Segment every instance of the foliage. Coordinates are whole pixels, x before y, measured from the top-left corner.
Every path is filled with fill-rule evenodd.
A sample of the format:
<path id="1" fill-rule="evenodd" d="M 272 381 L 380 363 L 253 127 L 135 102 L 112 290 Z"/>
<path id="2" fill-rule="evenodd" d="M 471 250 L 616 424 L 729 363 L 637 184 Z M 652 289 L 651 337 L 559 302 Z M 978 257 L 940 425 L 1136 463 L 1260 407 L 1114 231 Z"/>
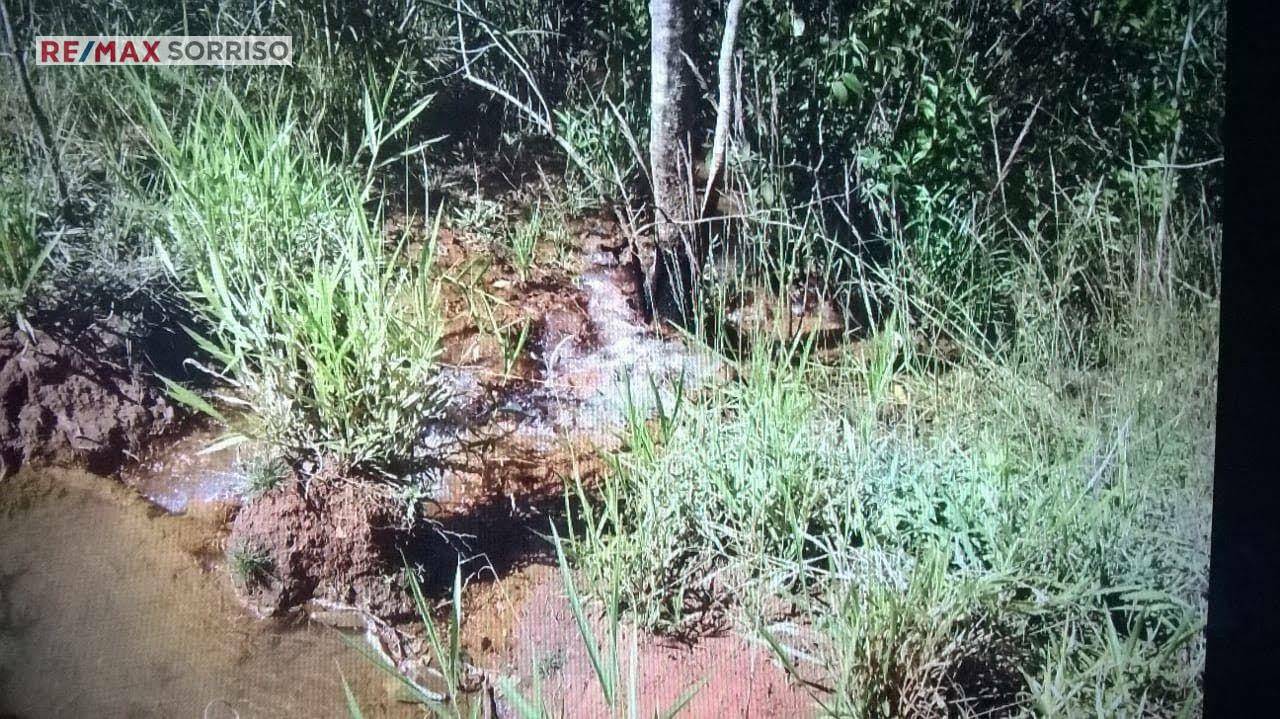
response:
<path id="1" fill-rule="evenodd" d="M 0 318 L 7 319 L 25 303 L 27 296 L 36 285 L 39 275 L 55 245 L 53 240 L 43 240 L 38 233 L 38 220 L 33 194 L 30 189 L 19 182 L 11 182 L 6 178 L 0 186 Z"/>
<path id="2" fill-rule="evenodd" d="M 620 714 L 629 711 L 616 638 L 591 635 L 586 595 L 604 600 L 613 629 L 627 616 L 650 628 L 683 633 L 724 621 L 758 633 L 797 674 L 822 674 L 833 691 L 814 697 L 837 716 L 976 714 L 1004 709 L 1047 715 L 1193 713 L 1200 693 L 1215 365 L 1225 4 L 1212 0 L 1094 2 L 985 0 L 759 1 L 745 4 L 735 96 L 740 98 L 726 185 L 742 216 L 710 228 L 735 270 L 707 285 L 699 335 L 729 353 L 737 380 L 648 417 L 634 408 L 625 442 L 600 487 L 571 486 L 576 525 L 559 559 L 600 690 Z M 390 472 L 414 457 L 416 432 L 443 400 L 433 378 L 440 339 L 431 238 L 383 237 L 384 189 L 431 174 L 403 164 L 429 146 L 445 131 L 456 148 L 518 153 L 533 124 L 464 80 L 456 39 L 460 23 L 471 69 L 549 117 L 563 143 L 598 172 L 564 171 L 572 212 L 607 203 L 643 218 L 648 46 L 646 3 L 507 0 L 458 6 L 397 0 L 341 8 L 327 2 L 86 3 L 31 8 L 30 31 L 129 27 L 131 32 L 294 33 L 299 64 L 284 71 L 70 69 L 43 75 L 37 90 L 52 111 L 75 201 L 65 217 L 47 212 L 48 183 L 15 92 L 6 87 L 0 198 L 0 310 L 22 309 L 47 288 L 86 284 L 179 310 L 201 348 L 195 360 L 229 403 L 249 409 L 242 431 L 267 438 L 273 456 L 332 455 L 353 466 Z M 747 290 L 782 292 L 802 280 L 834 291 L 849 316 L 866 306 L 865 337 L 819 363 L 815 348 L 762 335 L 728 349 L 717 335 L 729 306 Z M 494 239 L 523 276 L 556 218 L 538 211 L 511 227 L 501 204 L 481 199 L 449 210 L 454 224 Z M 425 698 L 444 714 L 464 712 L 458 580 L 443 636 L 414 589 L 448 693 Z M 710 69 L 722 8 L 700 4 L 691 65 Z M 528 325 L 501 327 L 485 304 L 509 374 L 528 337 Z M 237 546 L 227 556 L 244 581 L 271 571 L 264 552 Z M 702 82 L 697 150 L 706 150 L 714 89 Z M 175 397 L 217 415 L 206 396 L 171 382 Z M 506 685 L 503 693 L 528 716 L 544 708 Z M 254 492 L 270 488 L 281 475 L 254 470 Z M 796 607 L 790 620 L 775 611 L 780 599 Z M 960 345 L 944 358 L 937 336 Z"/>
<path id="3" fill-rule="evenodd" d="M 289 468 L 280 458 L 265 454 L 257 454 L 238 461 L 238 470 L 243 476 L 242 486 L 244 494 L 249 498 L 254 498 L 267 493 L 279 486 L 288 478 Z"/>
<path id="4" fill-rule="evenodd" d="M 455 570 L 447 617 L 443 621 L 445 634 L 442 638 L 436 618 L 424 595 L 419 580 L 407 567 L 405 574 L 418 616 L 426 635 L 426 644 L 445 688 L 443 693 L 433 692 L 421 686 L 368 647 L 354 640 L 346 640 L 370 661 L 405 687 L 409 700 L 424 707 L 437 717 L 462 719 L 485 716 L 484 692 L 469 686 L 468 677 L 474 670 L 465 659 L 461 643 L 463 595 L 462 568 L 460 564 Z M 577 590 L 558 534 L 552 525 L 552 536 L 567 599 L 593 670 L 594 686 L 598 687 L 612 717 L 638 717 L 639 706 L 637 681 L 640 669 L 636 654 L 637 633 L 631 632 L 628 673 L 625 680 L 627 693 L 622 695 L 624 662 L 619 655 L 620 616 L 617 598 L 612 596 L 605 606 L 609 621 L 610 635 L 604 643 L 590 627 L 588 599 Z M 538 719 L 554 716 L 541 693 L 538 681 L 548 664 L 536 659 L 530 673 L 534 682 L 532 695 L 524 693 L 510 677 L 495 677 L 496 688 L 522 719 Z M 658 716 L 668 719 L 678 715 L 701 687 L 695 684 Z M 343 680 L 348 714 L 355 719 L 361 715 L 357 700 Z"/>
<path id="5" fill-rule="evenodd" d="M 234 578 L 243 585 L 251 586 L 266 582 L 274 568 L 269 554 L 260 547 L 249 545 L 235 545 L 227 549 L 227 556 L 228 566 Z"/>
<path id="6" fill-rule="evenodd" d="M 891 324 L 865 348 L 826 365 L 814 364 L 803 348 L 776 348 L 763 336 L 737 368 L 740 381 L 648 422 L 638 416 L 599 496 L 580 489 L 576 506 L 582 527 L 569 546 L 598 593 L 616 588 L 631 617 L 658 630 L 683 633 L 729 621 L 763 634 L 783 661 L 807 677 L 817 671 L 835 691 L 814 696 L 834 716 L 939 716 L 1011 706 L 1049 715 L 1101 712 L 1177 713 L 1197 705 L 1207 563 L 1216 305 L 1191 294 L 1159 300 L 1135 291 L 1136 275 L 1126 271 L 1092 279 L 1114 285 L 1085 292 L 1104 321 L 1085 333 L 1059 291 L 1073 280 L 1077 252 L 1094 253 L 1115 238 L 1080 236 L 1101 229 L 1085 203 L 1062 213 L 1075 246 L 1048 268 L 1028 260 L 1011 291 L 1020 297 L 1024 325 L 1001 350 L 978 344 L 966 349 L 966 359 L 940 372 L 929 358 L 932 348 L 897 350 Z M 1213 226 L 1180 226 L 1179 255 L 1214 239 Z M 780 596 L 801 610 L 801 619 L 789 621 L 776 610 Z"/>
<path id="7" fill-rule="evenodd" d="M 533 210 L 525 221 L 517 223 L 504 236 L 504 249 L 508 259 L 515 268 L 521 280 L 527 279 L 528 274 L 536 259 L 539 242 L 543 239 L 544 232 L 542 211 L 538 208 Z"/>
<path id="8" fill-rule="evenodd" d="M 202 97 L 189 125 L 175 132 L 152 103 L 146 127 L 164 166 L 172 240 L 164 248 L 171 267 L 207 330 L 193 332 L 201 348 L 215 361 L 208 371 L 237 391 L 236 403 L 249 406 L 258 426 L 246 428 L 292 456 L 324 451 L 351 465 L 385 466 L 412 458 L 418 422 L 441 400 L 433 378 L 440 333 L 432 268 L 434 246 L 429 240 L 413 264 L 404 264 L 407 236 L 390 251 L 384 247 L 377 219 L 364 214 L 365 191 L 344 168 L 324 161 L 296 126 L 286 102 L 259 116 L 252 115 L 223 87 Z"/>

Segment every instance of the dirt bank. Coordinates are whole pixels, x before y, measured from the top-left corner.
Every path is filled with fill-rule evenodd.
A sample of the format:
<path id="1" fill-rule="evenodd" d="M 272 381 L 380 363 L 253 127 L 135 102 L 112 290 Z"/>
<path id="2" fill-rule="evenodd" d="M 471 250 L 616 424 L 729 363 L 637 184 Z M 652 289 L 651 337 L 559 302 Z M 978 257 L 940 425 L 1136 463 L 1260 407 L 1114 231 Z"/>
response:
<path id="1" fill-rule="evenodd" d="M 165 431 L 174 420 L 175 411 L 143 369 L 122 322 L 106 322 L 76 331 L 19 330 L 7 325 L 0 332 L 0 477 L 9 475 L 22 465 L 33 462 L 83 466 L 96 473 L 111 473 L 139 451 L 146 440 Z"/>
<path id="2" fill-rule="evenodd" d="M 474 587 L 469 596 L 463 638 L 477 663 L 497 675 L 515 678 L 526 697 L 533 698 L 535 684 L 549 716 L 600 717 L 611 715 L 573 613 L 558 568 L 546 565 L 532 565 L 503 580 Z M 705 637 L 690 645 L 638 632 L 623 624 L 617 637 L 620 707 L 625 707 L 632 666 L 631 643 L 635 639 L 636 689 L 638 716 L 657 716 L 678 703 L 687 692 L 697 690 L 679 716 L 704 717 L 800 718 L 815 715 L 813 700 L 793 683 L 767 650 L 731 633 Z M 589 606 L 589 624 L 607 663 L 612 644 L 608 621 L 597 609 Z"/>
<path id="3" fill-rule="evenodd" d="M 241 576 L 237 586 L 251 607 L 261 615 L 277 614 L 312 600 L 357 608 L 384 619 L 403 619 L 413 617 L 413 609 L 399 571 L 402 563 L 398 550 L 410 544 L 412 535 L 385 496 L 364 483 L 345 481 L 331 474 L 322 474 L 305 479 L 294 478 L 243 507 L 233 519 L 227 544 L 230 551 L 257 554 L 265 561 L 259 576 Z"/>

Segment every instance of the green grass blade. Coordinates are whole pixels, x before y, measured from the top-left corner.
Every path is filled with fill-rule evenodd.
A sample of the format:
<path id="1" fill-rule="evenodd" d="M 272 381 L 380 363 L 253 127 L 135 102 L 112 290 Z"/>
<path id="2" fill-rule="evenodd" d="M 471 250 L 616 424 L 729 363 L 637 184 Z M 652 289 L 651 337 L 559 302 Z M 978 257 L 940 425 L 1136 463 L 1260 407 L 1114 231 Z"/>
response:
<path id="1" fill-rule="evenodd" d="M 574 584 L 557 530 L 552 523 L 551 528 L 563 581 L 578 630 L 586 648 L 594 671 L 605 697 L 606 703 L 610 706 L 614 706 L 614 688 L 611 675 L 606 669 L 602 661 L 599 648 L 594 634 L 591 630 L 579 595 Z"/>

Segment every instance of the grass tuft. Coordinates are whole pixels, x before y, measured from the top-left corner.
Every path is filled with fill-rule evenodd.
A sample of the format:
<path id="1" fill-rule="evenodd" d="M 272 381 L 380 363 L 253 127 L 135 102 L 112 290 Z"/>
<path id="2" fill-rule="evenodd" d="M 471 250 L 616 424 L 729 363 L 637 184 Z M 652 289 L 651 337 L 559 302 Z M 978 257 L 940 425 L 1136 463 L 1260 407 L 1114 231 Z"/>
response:
<path id="1" fill-rule="evenodd" d="M 261 437 L 286 456 L 326 453 L 352 466 L 387 467 L 413 459 L 417 426 L 441 405 L 443 391 L 433 382 L 440 338 L 433 233 L 415 260 L 409 262 L 407 236 L 389 246 L 382 236 L 379 216 L 368 217 L 364 205 L 365 190 L 344 167 L 323 160 L 311 138 L 301 133 L 285 100 L 255 113 L 245 108 L 224 86 L 201 97 L 190 123 L 179 130 L 162 119 L 156 107 L 144 123 L 164 167 L 169 196 L 170 240 L 162 246 L 169 267 L 203 323 L 190 332 L 213 363 L 204 369 L 234 392 L 234 403 L 248 406 L 255 423 L 242 430 Z"/>
<path id="2" fill-rule="evenodd" d="M 243 476 L 242 491 L 246 497 L 251 498 L 257 497 L 267 493 L 282 485 L 289 476 L 289 467 L 281 458 L 269 455 L 255 455 L 238 463 L 238 470 Z"/>
<path id="3" fill-rule="evenodd" d="M 250 545 L 236 545 L 228 549 L 227 553 L 228 567 L 234 579 L 244 586 L 250 588 L 266 582 L 274 568 L 269 555 L 265 549 Z"/>

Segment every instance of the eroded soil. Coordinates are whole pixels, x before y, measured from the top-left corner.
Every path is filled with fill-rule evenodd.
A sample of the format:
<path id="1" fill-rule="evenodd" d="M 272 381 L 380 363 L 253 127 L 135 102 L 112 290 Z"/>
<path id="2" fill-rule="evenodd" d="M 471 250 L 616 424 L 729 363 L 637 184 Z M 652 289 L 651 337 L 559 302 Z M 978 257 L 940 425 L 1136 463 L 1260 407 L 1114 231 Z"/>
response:
<path id="1" fill-rule="evenodd" d="M 459 565 L 466 579 L 464 645 L 483 677 L 517 677 L 526 691 L 536 677 L 553 716 L 604 716 L 607 712 L 545 536 L 552 522 L 563 525 L 566 481 L 591 486 L 603 470 L 602 453 L 622 448 L 628 416 L 645 417 L 730 376 L 725 363 L 644 320 L 635 270 L 618 228 L 605 220 L 573 222 L 568 256 L 533 269 L 522 281 L 485 238 L 443 231 L 438 242 L 445 333 L 441 372 L 450 403 L 421 429 L 421 449 L 431 460 L 414 478 L 431 492 L 421 505 L 395 503 L 387 491 L 327 469 L 296 467 L 277 489 L 247 500 L 234 450 L 202 453 L 221 430 L 199 422 L 178 423 L 151 376 L 110 337 L 90 338 L 107 349 L 92 354 L 40 332 L 0 337 L 0 384 L 7 423 L 0 437 L 6 465 L 72 463 L 123 479 L 124 486 L 62 470 L 27 471 L 0 486 L 0 546 L 6 621 L 1 686 L 22 684 L 10 711 L 59 714 L 163 716 L 227 710 L 227 716 L 309 716 L 334 714 L 343 705 L 337 682 L 345 674 L 371 717 L 401 712 L 374 671 L 318 624 L 355 631 L 426 686 L 433 686 L 421 632 L 402 575 L 406 562 L 418 572 L 432 602 L 445 598 Z M 624 664 L 635 637 L 639 701 L 645 716 L 670 706 L 703 679 L 686 716 L 804 716 L 811 702 L 761 648 L 731 634 L 707 637 L 689 647 L 625 629 L 619 638 Z M 247 550 L 265 557 L 265 568 L 251 577 L 230 570 L 232 554 Z M 490 680 L 473 698 L 507 713 Z M 606 638 L 606 623 L 593 609 L 593 631 Z M 125 699 L 120 687 L 145 686 Z"/>
<path id="2" fill-rule="evenodd" d="M 384 619 L 405 619 L 413 616 L 413 607 L 396 567 L 398 547 L 407 546 L 413 536 L 403 529 L 391 506 L 364 484 L 325 474 L 292 481 L 244 506 L 235 516 L 226 545 L 234 551 L 263 551 L 267 564 L 259 575 L 243 577 L 237 587 L 253 609 L 263 615 L 277 614 L 310 601 L 353 607 Z"/>
<path id="3" fill-rule="evenodd" d="M 814 715 L 812 699 L 791 681 L 766 649 L 732 633 L 703 637 L 691 644 L 646 634 L 621 623 L 616 639 L 616 655 L 612 654 L 615 640 L 608 620 L 598 609 L 588 608 L 588 624 L 606 662 L 612 655 L 620 666 L 619 706 L 626 707 L 633 666 L 638 716 L 659 716 L 693 692 L 680 717 L 804 717 Z M 535 565 L 498 582 L 475 588 L 470 596 L 464 638 L 474 661 L 496 676 L 512 677 L 526 697 L 540 697 L 550 717 L 603 717 L 611 714 L 572 610 L 559 569 L 548 565 Z"/>
<path id="4" fill-rule="evenodd" d="M 128 339 L 122 330 L 106 324 L 62 336 L 35 329 L 0 328 L 0 478 L 26 463 L 39 462 L 82 465 L 98 473 L 111 473 L 140 450 L 146 440 L 166 430 L 176 414 L 132 355 Z"/>

